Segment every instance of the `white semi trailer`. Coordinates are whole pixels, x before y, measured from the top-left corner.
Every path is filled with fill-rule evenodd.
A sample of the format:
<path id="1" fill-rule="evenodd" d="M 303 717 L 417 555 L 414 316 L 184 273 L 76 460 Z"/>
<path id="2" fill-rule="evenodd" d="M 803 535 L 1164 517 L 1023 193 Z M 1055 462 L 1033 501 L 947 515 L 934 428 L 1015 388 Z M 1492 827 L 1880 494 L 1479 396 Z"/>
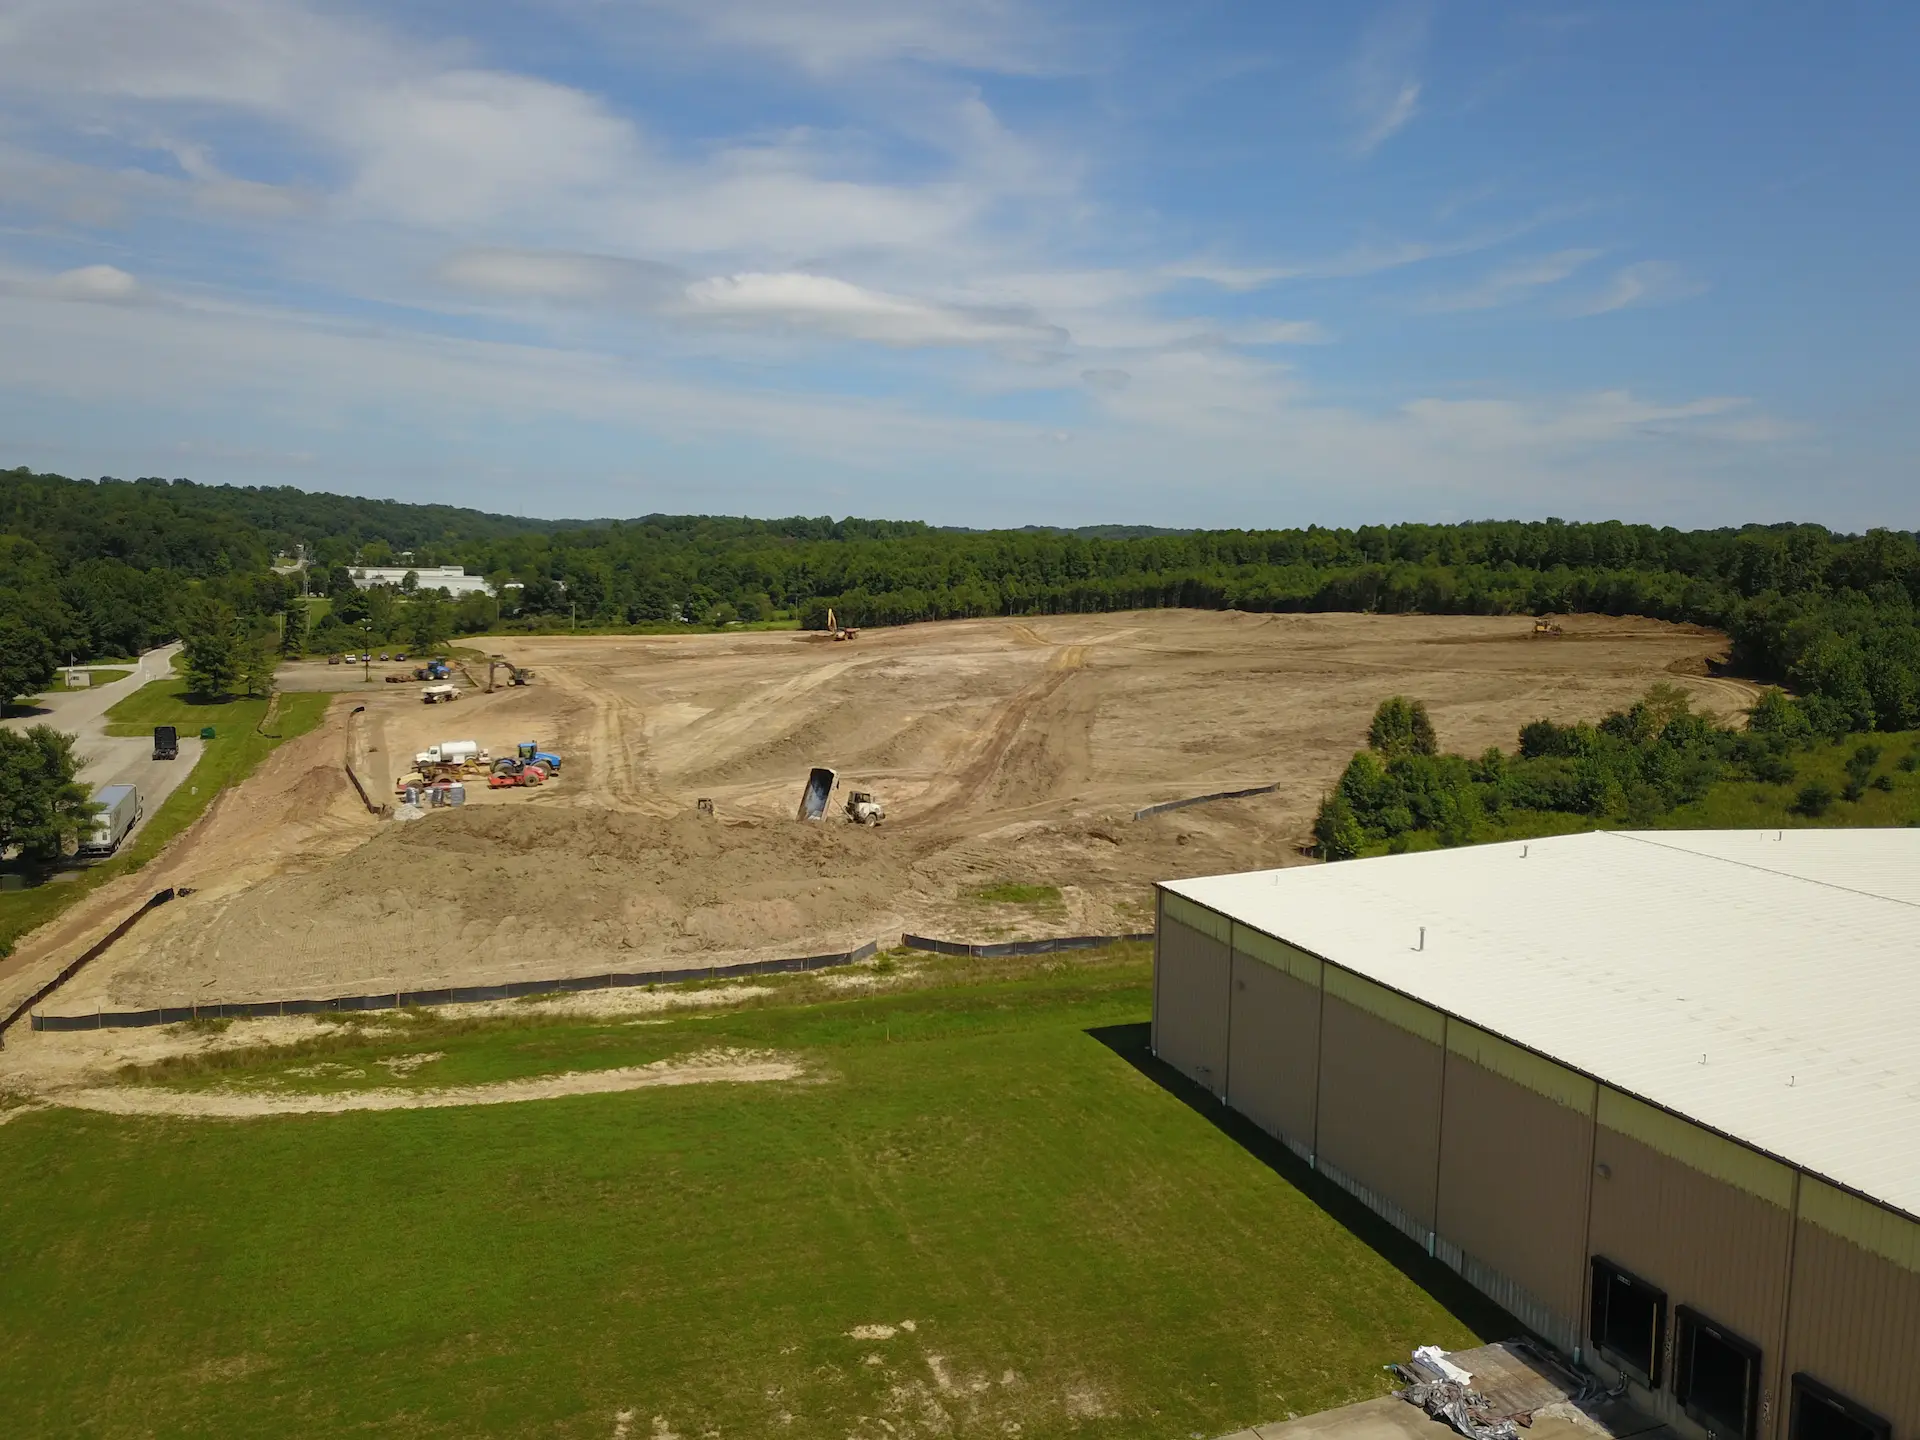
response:
<path id="1" fill-rule="evenodd" d="M 104 787 L 94 798 L 103 808 L 93 817 L 92 828 L 82 839 L 77 848 L 79 855 L 92 856 L 111 855 L 142 816 L 142 802 L 137 787 L 128 785 Z"/>

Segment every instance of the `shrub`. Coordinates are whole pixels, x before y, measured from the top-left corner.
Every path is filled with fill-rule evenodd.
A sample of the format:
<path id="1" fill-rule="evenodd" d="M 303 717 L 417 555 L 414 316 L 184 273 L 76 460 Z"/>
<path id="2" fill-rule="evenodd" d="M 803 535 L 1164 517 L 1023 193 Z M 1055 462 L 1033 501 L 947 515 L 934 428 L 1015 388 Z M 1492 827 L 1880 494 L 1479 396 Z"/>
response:
<path id="1" fill-rule="evenodd" d="M 1920 768 L 1920 750 L 1911 751 L 1902 757 L 1897 763 L 1897 768 L 1906 773 L 1912 773 Z"/>
<path id="2" fill-rule="evenodd" d="M 1792 806 L 1796 813 L 1810 817 L 1817 817 L 1825 814 L 1832 807 L 1835 797 L 1832 787 L 1821 781 L 1814 781 L 1801 788 Z"/>
<path id="3" fill-rule="evenodd" d="M 1368 744 L 1370 749 L 1390 758 L 1406 755 L 1437 755 L 1437 737 L 1424 703 L 1393 695 L 1379 706 L 1369 727 Z"/>
<path id="4" fill-rule="evenodd" d="M 1890 776 L 1883 775 L 1873 778 L 1870 788 L 1887 793 L 1891 793 L 1895 787 Z"/>
<path id="5" fill-rule="evenodd" d="M 1771 784 L 1790 784 L 1796 777 L 1795 767 L 1784 755 L 1770 751 L 1762 751 L 1749 761 L 1751 771 L 1756 779 Z"/>
<path id="6" fill-rule="evenodd" d="M 1356 857 L 1365 841 L 1365 835 L 1352 807 L 1343 794 L 1337 791 L 1324 801 L 1316 817 L 1313 830 L 1317 848 L 1322 858 L 1329 861 L 1349 859 Z"/>
<path id="7" fill-rule="evenodd" d="M 1871 743 L 1861 745 L 1855 749 L 1846 762 L 1845 771 L 1850 778 L 1862 784 L 1872 772 L 1881 757 L 1880 747 Z"/>

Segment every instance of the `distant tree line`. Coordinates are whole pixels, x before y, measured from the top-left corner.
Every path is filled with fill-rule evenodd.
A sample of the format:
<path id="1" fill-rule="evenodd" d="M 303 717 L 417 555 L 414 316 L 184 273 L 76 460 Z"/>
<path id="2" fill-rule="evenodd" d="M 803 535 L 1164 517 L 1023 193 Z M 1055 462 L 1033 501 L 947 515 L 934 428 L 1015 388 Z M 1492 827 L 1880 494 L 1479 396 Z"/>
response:
<path id="1" fill-rule="evenodd" d="M 525 518 L 271 488 L 206 486 L 160 480 L 80 482 L 18 470 L 0 476 L 0 682 L 11 696 L 33 693 L 61 658 L 124 654 L 185 632 L 199 600 L 229 608 L 241 629 L 264 618 L 284 649 L 429 648 L 455 635 L 505 629 L 731 624 L 785 616 L 821 629 L 830 607 L 850 625 L 1164 607 L 1491 615 L 1593 612 L 1699 623 L 1727 631 L 1738 672 L 1789 687 L 1810 702 L 1809 722 L 1826 733 L 1920 725 L 1920 539 L 1891 529 L 1850 536 L 1803 524 L 1692 531 L 1629 524 L 1500 521 L 1255 531 L 954 531 L 903 521 L 648 516 L 620 522 Z M 495 583 L 499 595 L 445 599 L 409 586 L 361 591 L 349 577 L 352 565 L 460 566 Z M 298 572 L 274 573 L 276 555 L 306 559 Z"/>

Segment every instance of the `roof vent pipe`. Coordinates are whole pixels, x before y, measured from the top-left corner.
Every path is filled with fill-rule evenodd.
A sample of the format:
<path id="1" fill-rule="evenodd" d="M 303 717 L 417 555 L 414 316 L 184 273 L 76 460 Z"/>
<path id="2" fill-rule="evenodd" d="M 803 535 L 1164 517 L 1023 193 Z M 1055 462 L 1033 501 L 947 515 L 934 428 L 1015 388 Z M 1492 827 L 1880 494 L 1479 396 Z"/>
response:
<path id="1" fill-rule="evenodd" d="M 1416 947 L 1416 951 L 1424 951 L 1425 933 L 1425 926 L 1419 927 L 1419 936 L 1418 943 Z"/>

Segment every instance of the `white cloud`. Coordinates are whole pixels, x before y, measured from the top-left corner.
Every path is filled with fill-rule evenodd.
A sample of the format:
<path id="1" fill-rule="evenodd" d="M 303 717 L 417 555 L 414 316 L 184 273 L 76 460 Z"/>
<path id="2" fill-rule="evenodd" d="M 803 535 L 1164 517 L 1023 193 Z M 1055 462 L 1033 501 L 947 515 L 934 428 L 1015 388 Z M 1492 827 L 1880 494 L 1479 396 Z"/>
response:
<path id="1" fill-rule="evenodd" d="M 1430 297 L 1422 307 L 1434 311 L 1462 311 L 1494 308 L 1518 302 L 1546 287 L 1555 285 L 1571 276 L 1601 254 L 1597 249 L 1567 249 L 1514 262 L 1496 269 L 1468 289 Z"/>
<path id="2" fill-rule="evenodd" d="M 112 265 L 97 264 L 68 270 L 53 276 L 48 286 L 49 292 L 60 299 L 100 302 L 124 302 L 138 297 L 140 287 L 132 275 Z"/>
<path id="3" fill-rule="evenodd" d="M 1230 324 L 1222 332 L 1230 343 L 1249 346 L 1310 345 L 1326 343 L 1331 337 L 1323 326 L 1312 320 L 1267 320 Z"/>
<path id="4" fill-rule="evenodd" d="M 1573 307 L 1572 314 L 1588 316 L 1634 307 L 1664 303 L 1689 297 L 1701 292 L 1705 287 L 1688 276 L 1679 266 L 1664 261 L 1646 261 L 1627 266 L 1618 271 L 1601 291 L 1581 301 Z"/>
<path id="5" fill-rule="evenodd" d="M 1066 54 L 1059 31 L 1030 5 L 1004 0 L 810 0 L 805 5 L 786 0 L 638 0 L 635 11 L 672 17 L 711 41 L 773 53 L 810 73 L 823 77 L 890 62 L 910 62 L 961 69 L 1013 74 L 1034 74 L 1058 69 Z"/>
<path id="6" fill-rule="evenodd" d="M 867 289 L 830 276 L 790 273 L 749 273 L 706 279 L 686 287 L 687 312 L 696 318 L 781 325 L 844 338 L 901 346 L 977 345 L 1014 346 L 1055 346 L 1067 340 L 1064 332 L 1028 312 L 940 306 L 905 296 Z"/>
<path id="7" fill-rule="evenodd" d="M 1366 29 L 1349 75 L 1349 103 L 1357 130 L 1352 143 L 1357 154 L 1368 155 L 1408 124 L 1417 114 L 1423 85 L 1416 70 L 1425 48 L 1428 25 L 1428 7 L 1419 0 L 1401 0 L 1379 14 Z"/>

